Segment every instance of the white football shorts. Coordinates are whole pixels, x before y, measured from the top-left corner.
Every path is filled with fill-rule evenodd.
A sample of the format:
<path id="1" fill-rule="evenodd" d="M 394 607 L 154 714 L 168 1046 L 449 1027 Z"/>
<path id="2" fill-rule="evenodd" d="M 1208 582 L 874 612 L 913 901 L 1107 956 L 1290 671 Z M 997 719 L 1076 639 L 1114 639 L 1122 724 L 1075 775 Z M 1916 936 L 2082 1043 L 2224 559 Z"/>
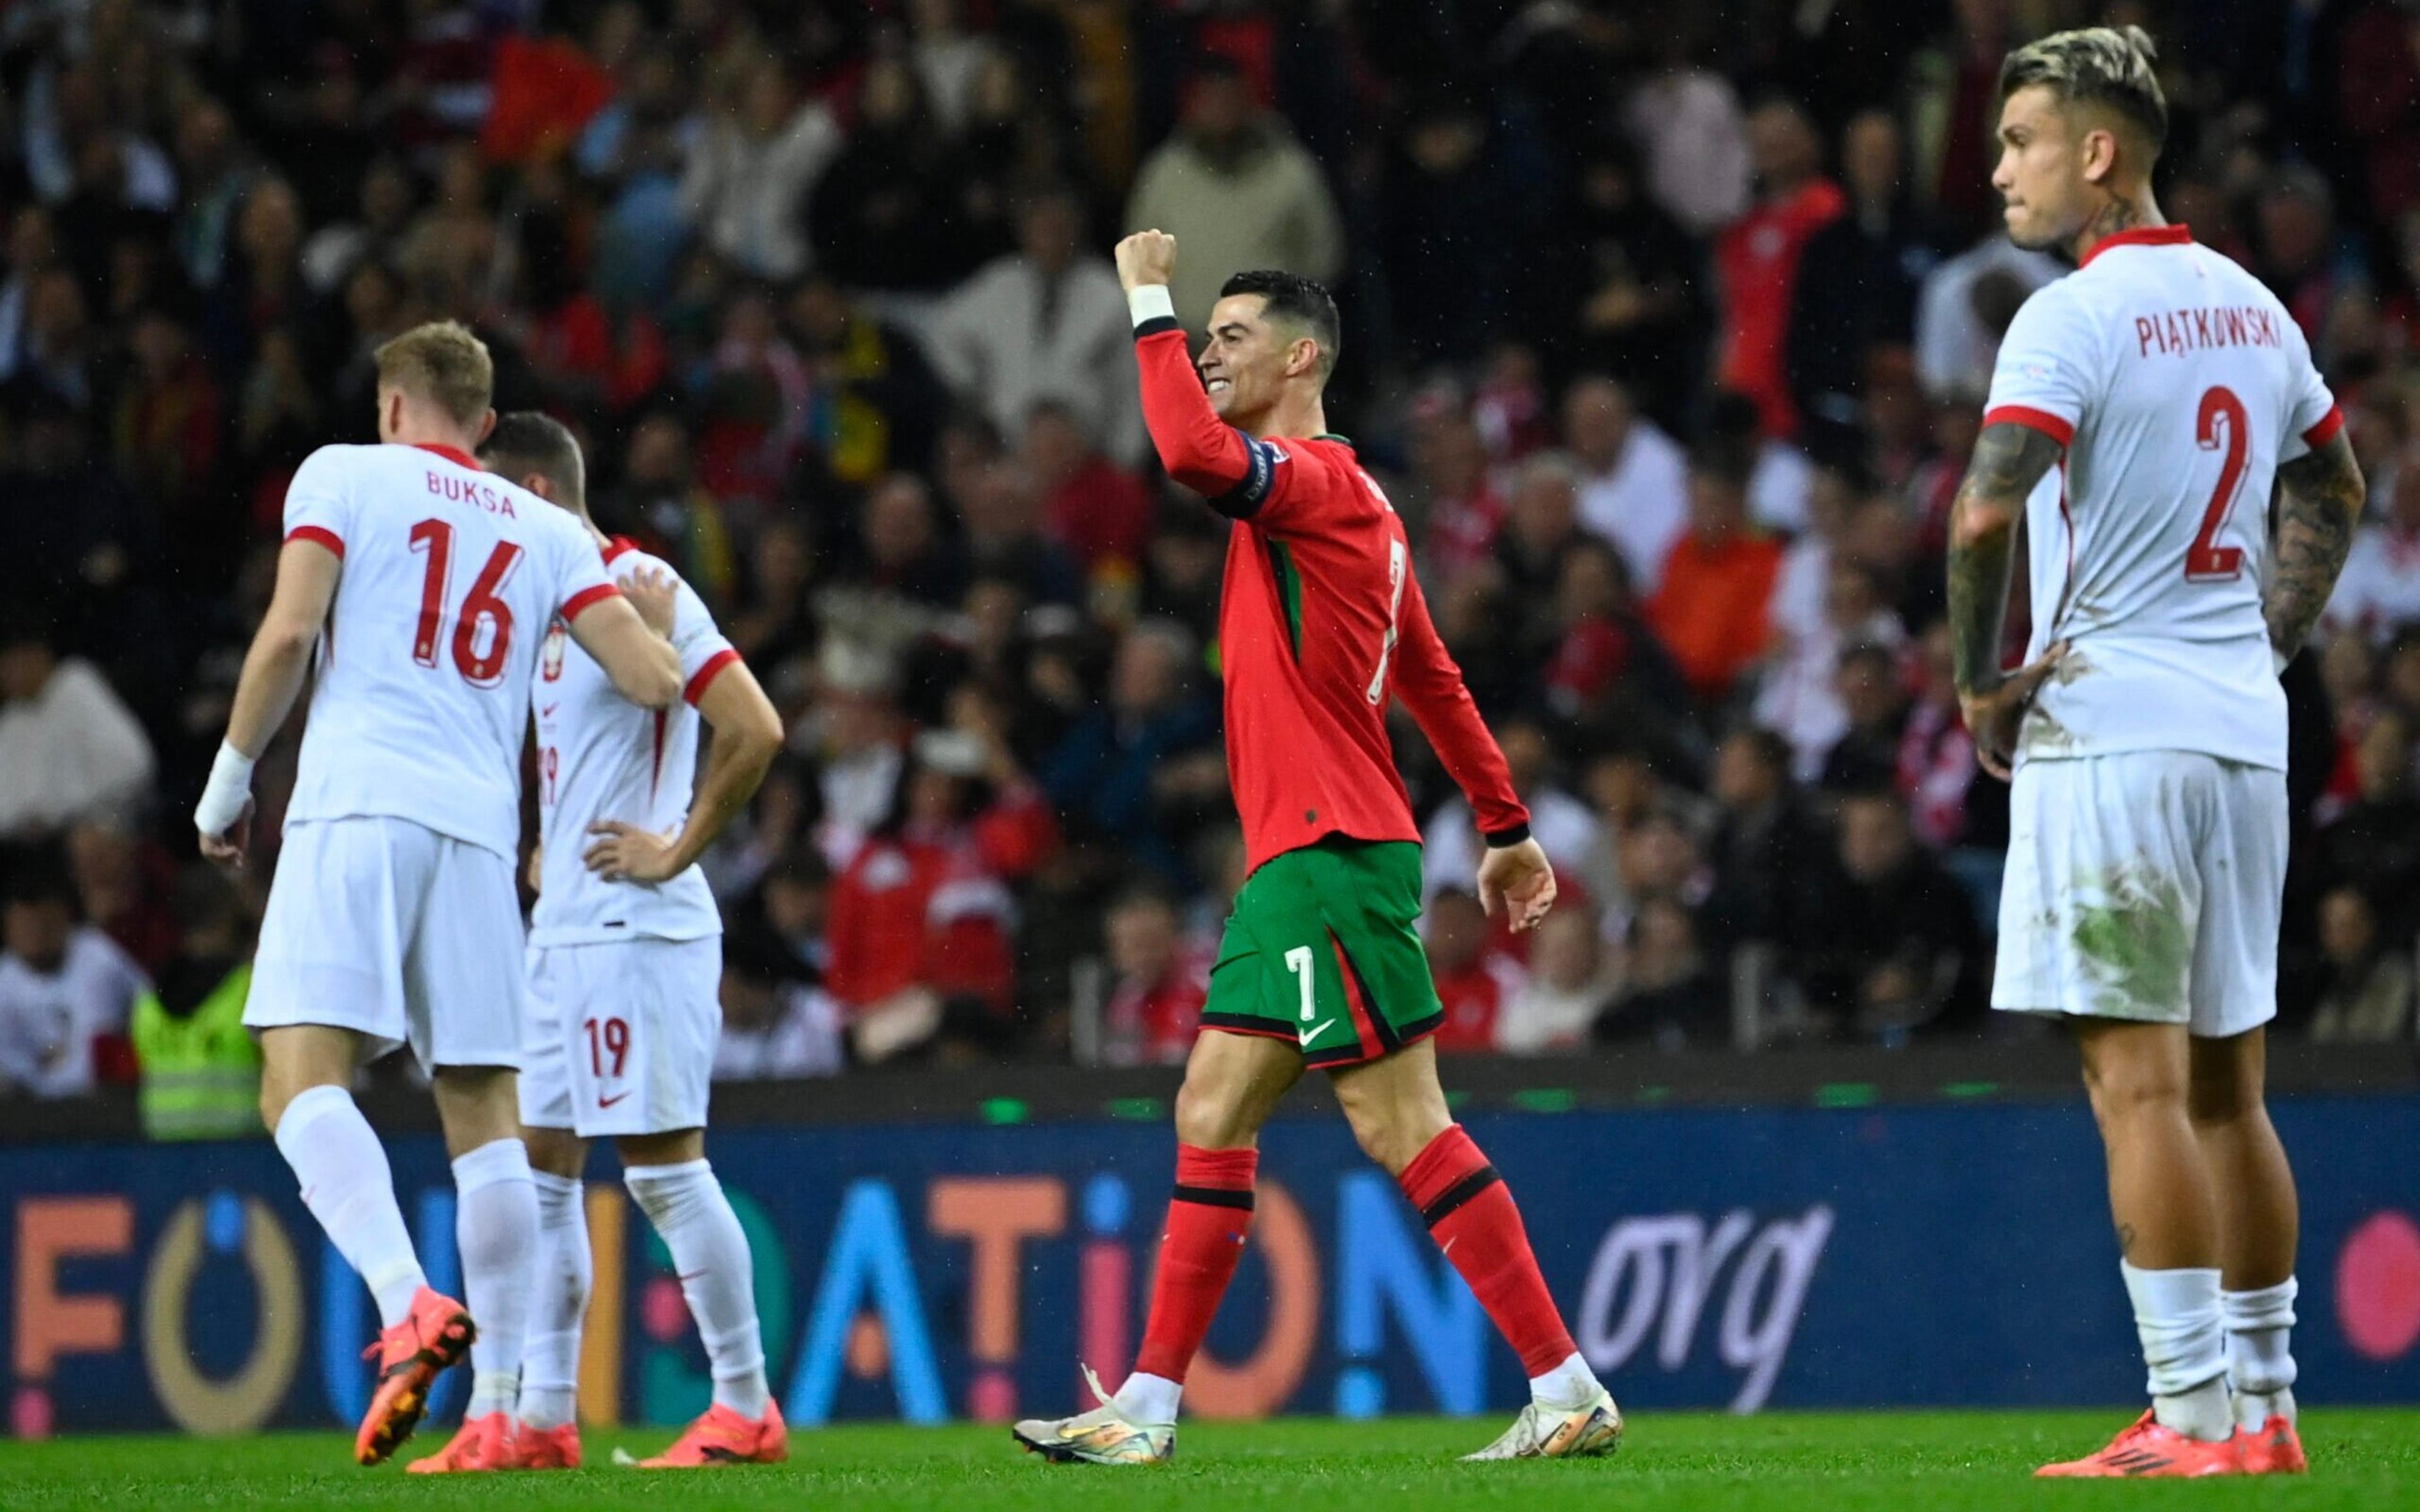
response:
<path id="1" fill-rule="evenodd" d="M 2025 761 L 2015 773 L 1993 1005 L 1994 1009 L 2180 1025 L 2196 1037 L 2224 1039 L 2266 1024 L 2275 1013 L 2277 949 L 2288 839 L 2287 791 L 2284 772 L 2183 751 L 2142 751 L 2085 758 Z"/>
<path id="2" fill-rule="evenodd" d="M 407 1043 L 423 1067 L 515 1067 L 519 1063 L 523 1011 L 519 962 L 523 937 L 513 862 L 502 855 L 398 818 L 364 816 L 287 824 L 262 923 L 243 1024 L 254 1029 L 310 1024 L 352 1029 L 367 1037 L 370 1058 Z"/>
<path id="3" fill-rule="evenodd" d="M 721 936 L 677 941 L 646 938 L 530 949 L 528 952 L 528 1014 L 519 1086 L 522 1121 L 526 1126 L 571 1130 L 583 1138 L 672 1133 L 705 1126 L 721 1016 L 719 995 L 721 962 Z"/>

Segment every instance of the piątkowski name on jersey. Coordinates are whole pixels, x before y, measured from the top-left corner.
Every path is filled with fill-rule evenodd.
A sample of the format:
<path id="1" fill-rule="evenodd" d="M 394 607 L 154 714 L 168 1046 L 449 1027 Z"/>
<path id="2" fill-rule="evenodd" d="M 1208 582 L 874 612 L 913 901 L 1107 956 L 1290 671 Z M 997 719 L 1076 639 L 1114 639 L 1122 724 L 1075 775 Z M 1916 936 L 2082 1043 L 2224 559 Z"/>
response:
<path id="1" fill-rule="evenodd" d="M 2203 308 L 2136 316 L 2134 322 L 2138 342 L 2138 358 L 2147 358 L 2153 353 L 2180 357 L 2195 351 L 2227 347 L 2281 347 L 2284 344 L 2276 313 L 2255 306 Z"/>

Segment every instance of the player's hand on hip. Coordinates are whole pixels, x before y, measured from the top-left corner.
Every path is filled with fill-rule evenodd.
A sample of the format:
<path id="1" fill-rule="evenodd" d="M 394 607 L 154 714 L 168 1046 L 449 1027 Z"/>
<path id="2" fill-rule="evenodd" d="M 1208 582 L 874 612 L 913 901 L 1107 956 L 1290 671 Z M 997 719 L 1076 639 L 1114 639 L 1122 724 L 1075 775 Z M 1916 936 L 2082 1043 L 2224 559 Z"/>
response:
<path id="1" fill-rule="evenodd" d="M 582 858 L 588 869 L 609 881 L 651 884 L 666 881 L 681 869 L 675 864 L 674 836 L 655 834 L 618 821 L 599 821 L 588 826 L 592 841 Z"/>
<path id="2" fill-rule="evenodd" d="M 1155 229 L 1137 232 L 1121 239 L 1115 247 L 1115 263 L 1122 285 L 1127 292 L 1146 285 L 1165 285 L 1171 281 L 1176 257 L 1177 244 L 1174 236 Z"/>
<path id="3" fill-rule="evenodd" d="M 1960 694 L 1963 720 L 1975 744 L 1978 761 L 1984 770 L 2002 780 L 2009 780 L 2017 736 L 2024 715 L 2042 683 L 2052 675 L 2069 650 L 2065 640 L 2050 646 L 2041 657 L 2009 673 L 1988 691 Z"/>
<path id="4" fill-rule="evenodd" d="M 653 567 L 640 567 L 620 580 L 620 588 L 647 627 L 669 640 L 674 631 L 676 596 L 675 581 L 670 574 Z"/>
<path id="5" fill-rule="evenodd" d="M 1552 866 L 1534 837 L 1513 845 L 1488 848 L 1478 871 L 1478 892 L 1485 913 L 1491 917 L 1509 912 L 1510 926 L 1514 933 L 1526 932 L 1544 920 L 1555 903 L 1558 891 Z"/>

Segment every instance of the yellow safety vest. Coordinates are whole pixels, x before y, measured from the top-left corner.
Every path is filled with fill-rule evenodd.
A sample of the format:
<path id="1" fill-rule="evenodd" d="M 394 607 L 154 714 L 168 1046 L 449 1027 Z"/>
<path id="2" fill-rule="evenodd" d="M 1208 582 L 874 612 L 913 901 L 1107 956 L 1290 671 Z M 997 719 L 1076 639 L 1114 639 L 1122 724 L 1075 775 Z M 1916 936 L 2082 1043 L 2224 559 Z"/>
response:
<path id="1" fill-rule="evenodd" d="M 141 1074 L 139 1107 L 146 1134 L 156 1141 L 256 1136 L 262 1132 L 257 1106 L 261 1060 L 257 1046 L 240 1024 L 252 970 L 249 963 L 237 966 L 189 1016 L 170 1015 L 152 991 L 140 995 L 132 1012 L 132 1034 Z"/>

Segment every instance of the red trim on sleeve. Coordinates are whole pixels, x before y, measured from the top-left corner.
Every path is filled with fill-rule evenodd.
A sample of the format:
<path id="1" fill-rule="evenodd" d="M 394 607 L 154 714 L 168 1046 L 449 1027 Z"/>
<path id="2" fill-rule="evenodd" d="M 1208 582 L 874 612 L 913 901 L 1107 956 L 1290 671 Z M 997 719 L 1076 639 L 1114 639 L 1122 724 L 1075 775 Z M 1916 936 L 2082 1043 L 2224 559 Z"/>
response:
<path id="1" fill-rule="evenodd" d="M 712 682 L 728 667 L 741 659 L 738 651 L 726 647 L 706 661 L 689 681 L 683 691 L 683 699 L 692 706 L 697 703 Z"/>
<path id="2" fill-rule="evenodd" d="M 1982 422 L 1985 426 L 2000 424 L 2015 424 L 2034 429 L 2051 438 L 2064 447 L 2072 444 L 2074 427 L 2072 424 L 2055 414 L 2030 407 L 2009 405 L 1987 410 Z"/>
<path id="3" fill-rule="evenodd" d="M 334 532 L 320 526 L 303 525 L 296 528 L 286 536 L 287 544 L 298 541 L 308 541 L 322 547 L 342 560 L 346 550 L 342 538 Z"/>
<path id="4" fill-rule="evenodd" d="M 603 563 L 610 565 L 622 556 L 639 548 L 636 542 L 625 536 L 618 535 L 610 538 L 602 552 Z"/>
<path id="5" fill-rule="evenodd" d="M 619 588 L 610 582 L 592 586 L 577 594 L 564 603 L 559 615 L 567 625 L 586 609 L 607 599 L 622 596 Z"/>
<path id="6" fill-rule="evenodd" d="M 2183 224 L 2168 224 L 2127 230 L 2102 239 L 2080 260 L 2079 267 L 2087 266 L 2103 253 L 2114 248 L 2130 245 L 2189 245 L 2193 239 L 2190 227 Z"/>
<path id="7" fill-rule="evenodd" d="M 2344 429 L 2345 418 L 2339 407 L 2333 406 L 2324 417 L 2303 434 L 2304 445 L 2315 450 L 2325 445 L 2335 438 Z"/>

